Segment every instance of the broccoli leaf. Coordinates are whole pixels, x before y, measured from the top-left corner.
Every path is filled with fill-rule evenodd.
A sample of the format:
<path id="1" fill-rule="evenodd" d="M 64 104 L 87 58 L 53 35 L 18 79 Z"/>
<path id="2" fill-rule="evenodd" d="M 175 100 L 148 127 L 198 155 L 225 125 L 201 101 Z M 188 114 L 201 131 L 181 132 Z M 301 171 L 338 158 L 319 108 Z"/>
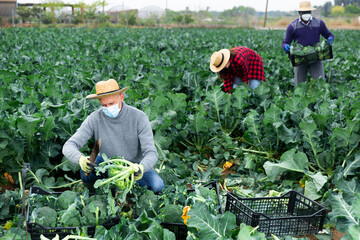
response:
<path id="1" fill-rule="evenodd" d="M 236 222 L 235 215 L 229 212 L 225 212 L 225 214 L 216 216 L 210 214 L 207 208 L 204 204 L 194 204 L 188 213 L 189 218 L 187 222 L 187 226 L 199 230 L 195 231 L 195 235 L 200 239 L 216 239 L 225 238 L 231 236 L 231 230 L 236 228 Z"/>

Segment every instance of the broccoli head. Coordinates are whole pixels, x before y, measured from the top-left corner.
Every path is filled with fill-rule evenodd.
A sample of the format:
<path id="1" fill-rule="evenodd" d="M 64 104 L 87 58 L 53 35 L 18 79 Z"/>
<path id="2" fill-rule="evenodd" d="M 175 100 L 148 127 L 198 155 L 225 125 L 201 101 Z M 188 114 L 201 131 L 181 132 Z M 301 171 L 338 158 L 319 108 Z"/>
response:
<path id="1" fill-rule="evenodd" d="M 45 206 L 43 207 L 37 208 L 33 211 L 32 216 L 33 221 L 45 227 L 55 227 L 57 222 L 57 214 L 55 210 L 49 207 Z"/>
<path id="2" fill-rule="evenodd" d="M 69 205 L 71 205 L 74 201 L 78 194 L 78 193 L 72 191 L 66 190 L 68 191 L 64 191 L 58 198 L 57 202 L 58 206 L 62 209 L 68 209 Z"/>
<path id="3" fill-rule="evenodd" d="M 168 223 L 183 223 L 183 221 L 181 217 L 183 212 L 183 207 L 179 205 L 168 204 L 163 208 L 161 209 L 160 214 L 162 217 L 163 215 L 163 222 Z"/>

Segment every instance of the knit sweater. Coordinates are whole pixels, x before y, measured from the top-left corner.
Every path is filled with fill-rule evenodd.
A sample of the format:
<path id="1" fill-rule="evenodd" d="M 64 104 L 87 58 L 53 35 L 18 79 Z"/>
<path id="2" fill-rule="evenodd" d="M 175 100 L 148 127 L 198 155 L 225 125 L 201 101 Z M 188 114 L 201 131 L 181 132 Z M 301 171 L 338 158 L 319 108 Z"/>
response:
<path id="1" fill-rule="evenodd" d="M 79 159 L 82 154 L 79 150 L 86 144 L 89 139 L 93 137 L 96 140 L 101 138 L 101 145 L 100 154 L 105 153 L 109 158 L 115 156 L 123 156 L 125 159 L 134 163 L 140 163 L 144 165 L 144 172 L 146 172 L 153 168 L 156 163 L 158 158 L 158 154 L 154 144 L 153 134 L 149 120 L 145 113 L 135 108 L 128 105 L 123 101 L 121 110 L 117 117 L 111 118 L 105 115 L 101 109 L 95 111 L 89 115 L 77 130 L 75 134 L 64 144 L 62 151 L 65 157 L 75 164 L 79 164 Z"/>
<path id="2" fill-rule="evenodd" d="M 306 26 L 299 18 L 295 20 L 288 26 L 284 40 L 282 44 L 282 48 L 284 49 L 286 44 L 290 44 L 294 41 L 304 46 L 312 46 L 320 41 L 320 34 L 327 40 L 330 36 L 334 38 L 334 36 L 327 28 L 324 22 L 321 20 L 313 17 Z"/>

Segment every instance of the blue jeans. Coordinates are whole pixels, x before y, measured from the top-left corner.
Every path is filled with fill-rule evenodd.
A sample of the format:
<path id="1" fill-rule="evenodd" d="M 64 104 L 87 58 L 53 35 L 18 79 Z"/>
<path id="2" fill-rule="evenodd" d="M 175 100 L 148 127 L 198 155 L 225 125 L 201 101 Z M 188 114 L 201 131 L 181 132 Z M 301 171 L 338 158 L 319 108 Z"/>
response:
<path id="1" fill-rule="evenodd" d="M 147 172 L 144 173 L 142 179 L 141 179 L 135 182 L 141 186 L 145 186 L 149 189 L 153 191 L 155 193 L 161 192 L 165 185 L 164 181 L 162 179 L 155 170 L 152 169 Z M 84 172 L 81 168 L 80 170 L 80 174 L 82 181 L 86 184 L 93 184 L 99 179 L 106 178 L 108 177 L 107 173 L 104 173 L 99 176 L 96 176 L 95 172 L 93 170 L 87 177 Z M 98 155 L 95 161 L 97 165 L 100 163 L 104 161 L 102 157 Z"/>
<path id="2" fill-rule="evenodd" d="M 252 79 L 253 80 L 249 80 L 249 87 L 252 88 L 253 92 L 253 96 L 254 95 L 254 91 L 258 86 L 261 82 L 262 81 L 258 80 Z M 241 78 L 237 77 L 234 78 L 233 88 L 235 89 L 238 85 L 242 83 L 242 82 Z"/>

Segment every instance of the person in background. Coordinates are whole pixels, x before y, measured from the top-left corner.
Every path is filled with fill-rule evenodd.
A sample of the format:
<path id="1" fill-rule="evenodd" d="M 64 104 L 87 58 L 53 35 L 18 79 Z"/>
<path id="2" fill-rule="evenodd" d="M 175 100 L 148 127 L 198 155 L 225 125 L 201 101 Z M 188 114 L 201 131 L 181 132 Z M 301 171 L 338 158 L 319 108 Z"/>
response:
<path id="1" fill-rule="evenodd" d="M 327 28 L 323 21 L 312 16 L 312 10 L 316 10 L 312 7 L 310 1 L 301 1 L 298 10 L 299 14 L 299 18 L 293 21 L 287 28 L 286 34 L 283 42 L 282 47 L 286 52 L 290 53 L 290 44 L 294 41 L 304 46 L 305 47 L 314 45 L 320 41 L 320 34 L 327 40 L 327 44 L 331 45 L 334 40 L 334 36 Z M 295 83 L 296 84 L 306 81 L 308 71 L 310 71 L 311 77 L 315 79 L 320 78 L 325 79 L 324 68 L 322 61 L 318 61 L 310 64 L 304 64 L 294 67 Z"/>
<path id="2" fill-rule="evenodd" d="M 98 99 L 101 106 L 102 107 L 89 115 L 77 130 L 75 134 L 68 139 L 64 145 L 62 151 L 65 157 L 75 164 L 80 165 L 80 173 L 82 181 L 87 184 L 93 184 L 97 179 L 105 177 L 104 175 L 98 176 L 93 171 L 95 164 L 89 161 L 89 159 L 79 151 L 87 142 L 91 137 L 96 140 L 101 139 L 100 153 L 97 157 L 95 163 L 98 164 L 104 161 L 101 155 L 103 152 L 110 158 L 114 156 L 121 156 L 131 162 L 138 164 L 139 171 L 135 175 L 135 179 L 140 186 L 146 186 L 155 193 L 160 192 L 165 186 L 164 182 L 153 168 L 158 159 L 158 154 L 154 144 L 153 134 L 149 120 L 145 113 L 137 109 L 126 104 L 124 100 L 124 92 L 129 88 L 127 87 L 120 89 L 118 83 L 113 79 L 96 83 L 96 94 L 89 95 L 85 98 L 92 99 Z"/>
<path id="3" fill-rule="evenodd" d="M 237 87 L 240 83 L 244 82 L 249 85 L 252 89 L 254 95 L 254 90 L 257 88 L 261 81 L 266 81 L 264 74 L 263 61 L 261 57 L 253 50 L 242 46 L 229 49 L 222 49 L 219 51 L 213 53 L 210 59 L 210 70 L 218 74 L 219 78 L 223 81 L 224 85 L 224 91 L 228 93 L 233 89 Z"/>

